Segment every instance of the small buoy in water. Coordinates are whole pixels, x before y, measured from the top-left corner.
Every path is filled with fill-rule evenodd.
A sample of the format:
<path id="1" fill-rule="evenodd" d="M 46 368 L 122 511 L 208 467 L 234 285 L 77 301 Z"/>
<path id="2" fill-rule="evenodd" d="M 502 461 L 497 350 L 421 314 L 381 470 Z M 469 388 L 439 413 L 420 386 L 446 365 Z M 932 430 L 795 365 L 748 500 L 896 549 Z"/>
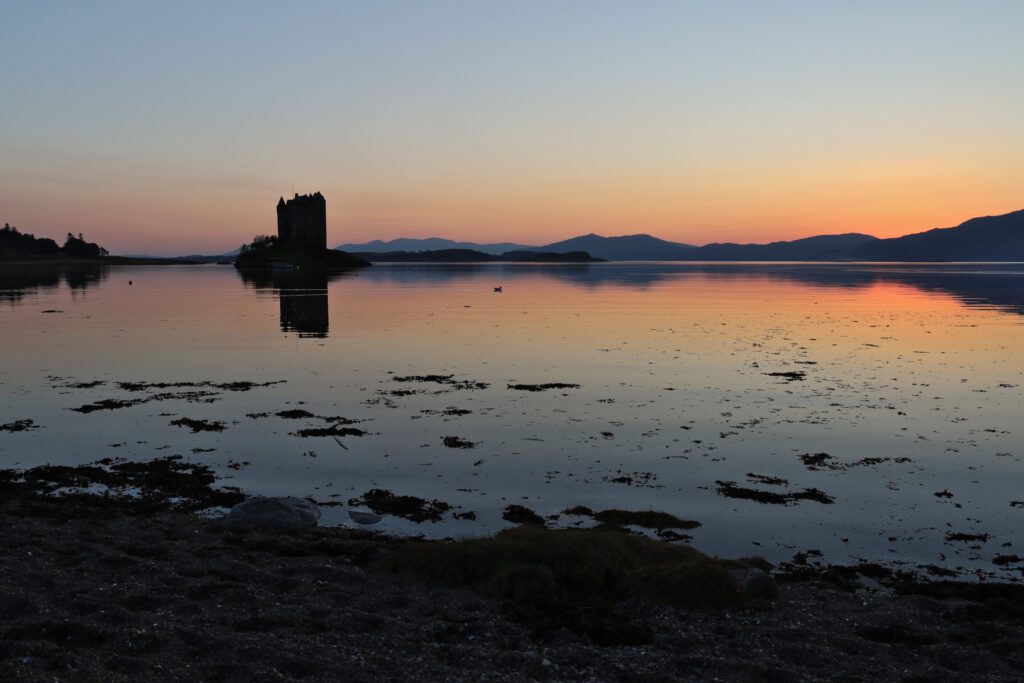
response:
<path id="1" fill-rule="evenodd" d="M 502 291 L 502 286 L 496 286 L 498 287 L 494 287 L 494 292 L 499 293 L 503 292 Z"/>

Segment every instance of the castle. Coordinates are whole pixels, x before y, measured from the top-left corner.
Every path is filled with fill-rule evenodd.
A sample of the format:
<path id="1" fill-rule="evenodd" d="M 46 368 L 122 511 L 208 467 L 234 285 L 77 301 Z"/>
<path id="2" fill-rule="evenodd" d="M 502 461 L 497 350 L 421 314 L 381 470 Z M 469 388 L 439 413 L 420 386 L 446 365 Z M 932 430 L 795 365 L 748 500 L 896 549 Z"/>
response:
<path id="1" fill-rule="evenodd" d="M 278 239 L 281 246 L 311 248 L 325 250 L 327 246 L 326 235 L 326 206 L 325 199 L 319 191 L 311 195 L 295 195 L 293 199 L 286 201 L 281 197 L 277 206 L 278 228 Z"/>

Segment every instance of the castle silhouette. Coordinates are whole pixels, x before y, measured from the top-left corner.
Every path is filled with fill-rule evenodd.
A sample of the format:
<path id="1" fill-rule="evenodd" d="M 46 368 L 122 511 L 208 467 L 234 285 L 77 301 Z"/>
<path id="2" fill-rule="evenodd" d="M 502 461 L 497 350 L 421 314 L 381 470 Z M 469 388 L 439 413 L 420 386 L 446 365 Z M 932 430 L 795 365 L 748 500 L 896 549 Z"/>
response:
<path id="1" fill-rule="evenodd" d="M 319 192 L 309 195 L 297 195 L 286 202 L 282 195 L 277 206 L 278 228 L 278 239 L 281 246 L 311 248 L 323 250 L 327 248 L 326 231 L 326 208 L 325 197 Z"/>

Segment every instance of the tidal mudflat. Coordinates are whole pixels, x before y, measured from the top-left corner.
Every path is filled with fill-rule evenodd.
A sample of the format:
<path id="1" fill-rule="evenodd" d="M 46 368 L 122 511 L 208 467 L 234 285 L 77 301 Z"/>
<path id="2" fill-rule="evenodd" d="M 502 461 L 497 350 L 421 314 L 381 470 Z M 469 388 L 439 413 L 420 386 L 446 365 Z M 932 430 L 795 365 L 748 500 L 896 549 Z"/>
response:
<path id="1" fill-rule="evenodd" d="M 878 564 L 925 573 L 1019 580 L 1024 496 L 1017 485 L 1023 472 L 1024 438 L 1017 424 L 1024 411 L 1024 269 L 1016 265 L 613 264 L 377 266 L 338 279 L 288 273 L 251 279 L 224 267 L 130 267 L 71 273 L 5 272 L 0 295 L 0 326 L 5 360 L 0 370 L 0 469 L 146 460 L 174 456 L 211 467 L 223 484 L 254 494 L 309 496 L 322 504 L 324 525 L 354 525 L 350 512 L 369 510 L 383 519 L 372 527 L 391 534 L 464 537 L 489 533 L 527 519 L 553 528 L 592 526 L 611 512 L 661 511 L 686 525 L 631 528 L 690 542 L 708 553 L 732 557 L 759 555 L 774 563 Z"/>
<path id="2" fill-rule="evenodd" d="M 777 584 L 759 569 L 764 560 L 713 560 L 690 548 L 607 529 L 554 531 L 538 528 L 528 514 L 495 537 L 450 543 L 394 538 L 345 527 L 241 528 L 220 519 L 201 519 L 193 511 L 233 505 L 246 496 L 218 485 L 211 470 L 170 456 L 143 464 L 107 460 L 94 466 L 45 466 L 0 476 L 5 551 L 0 558 L 0 675 L 6 680 L 388 681 L 414 679 L 421 681 L 765 681 L 782 680 L 1017 681 L 1021 673 L 1023 587 L 1002 583 L 924 582 L 875 564 L 819 571 L 806 564 L 773 571 Z M 603 524 L 666 527 L 692 524 L 663 513 L 623 514 L 595 514 Z M 102 488 L 132 491 L 127 497 L 94 495 Z M 592 511 L 576 507 L 571 514 L 590 516 Z M 229 514 L 258 502 L 250 498 Z"/>

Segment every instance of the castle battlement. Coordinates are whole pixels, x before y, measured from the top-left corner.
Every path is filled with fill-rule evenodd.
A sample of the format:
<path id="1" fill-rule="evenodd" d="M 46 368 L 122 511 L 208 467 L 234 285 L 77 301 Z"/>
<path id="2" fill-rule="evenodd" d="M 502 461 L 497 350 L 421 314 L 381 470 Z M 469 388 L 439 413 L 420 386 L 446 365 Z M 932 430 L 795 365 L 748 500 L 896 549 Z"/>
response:
<path id="1" fill-rule="evenodd" d="M 301 247 L 327 249 L 326 232 L 326 206 L 325 197 L 319 192 L 308 195 L 297 195 L 286 201 L 282 196 L 277 205 L 278 229 L 278 240 L 284 247 Z"/>

